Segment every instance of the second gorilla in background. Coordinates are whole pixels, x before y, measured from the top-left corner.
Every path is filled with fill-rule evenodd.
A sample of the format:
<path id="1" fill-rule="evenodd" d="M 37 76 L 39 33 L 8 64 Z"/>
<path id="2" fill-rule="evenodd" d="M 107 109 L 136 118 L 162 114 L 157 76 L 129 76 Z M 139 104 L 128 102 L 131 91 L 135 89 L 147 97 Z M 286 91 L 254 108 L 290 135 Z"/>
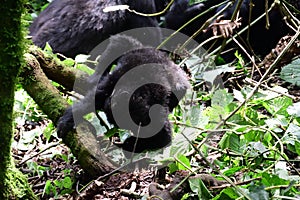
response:
<path id="1" fill-rule="evenodd" d="M 288 27 L 284 17 L 283 11 L 281 9 L 283 6 L 279 4 L 275 4 L 275 5 L 268 14 L 268 19 L 265 15 L 251 27 L 248 25 L 265 13 L 266 9 L 265 0 L 243 0 L 239 11 L 238 12 L 238 17 L 240 17 L 241 27 L 234 29 L 234 34 L 243 28 L 247 27 L 248 30 L 243 33 L 236 38 L 245 49 L 247 52 L 251 52 L 257 55 L 264 56 L 269 53 L 276 45 L 280 38 L 293 31 Z M 211 0 L 200 3 L 189 5 L 189 0 L 175 0 L 169 12 L 166 15 L 165 20 L 166 28 L 177 29 L 199 14 L 209 10 L 210 12 L 202 16 L 184 28 L 181 32 L 191 37 L 208 19 L 216 14 L 226 6 L 224 5 L 217 7 L 211 10 L 211 8 L 225 1 L 222 0 Z M 227 8 L 219 16 L 215 16 L 219 19 L 214 19 L 209 25 L 220 24 L 224 24 L 229 23 L 239 1 L 235 1 L 233 5 Z M 213 34 L 211 30 L 207 29 L 205 33 L 200 33 L 195 39 L 200 43 L 208 39 L 212 38 Z M 229 58 L 225 60 L 231 61 L 235 58 L 233 55 L 235 50 L 238 49 L 242 52 L 237 44 L 231 44 L 225 51 L 232 47 L 234 51 L 226 52 L 225 57 Z M 288 0 L 295 8 L 300 9 L 300 1 L 294 0 Z M 220 42 L 215 43 L 214 49 L 222 44 L 223 38 L 221 38 Z M 273 0 L 269 0 L 267 5 L 269 9 L 275 1 Z M 205 48 L 210 49 L 211 42 Z M 267 28 L 267 18 L 270 25 Z"/>
<path id="2" fill-rule="evenodd" d="M 96 46 L 111 35 L 113 35 L 128 30 L 141 27 L 158 27 L 158 22 L 156 17 L 147 17 L 132 13 L 126 10 L 122 10 L 107 12 L 103 12 L 103 9 L 110 6 L 123 5 L 128 5 L 130 9 L 143 13 L 153 13 L 157 12 L 157 6 L 160 10 L 168 0 L 109 0 L 54 0 L 49 5 L 34 21 L 30 28 L 30 34 L 35 45 L 43 48 L 47 42 L 49 43 L 55 53 L 60 53 L 68 57 L 74 57 L 79 54 L 87 54 Z M 160 32 L 147 31 L 144 36 L 148 40 L 160 39 Z"/>

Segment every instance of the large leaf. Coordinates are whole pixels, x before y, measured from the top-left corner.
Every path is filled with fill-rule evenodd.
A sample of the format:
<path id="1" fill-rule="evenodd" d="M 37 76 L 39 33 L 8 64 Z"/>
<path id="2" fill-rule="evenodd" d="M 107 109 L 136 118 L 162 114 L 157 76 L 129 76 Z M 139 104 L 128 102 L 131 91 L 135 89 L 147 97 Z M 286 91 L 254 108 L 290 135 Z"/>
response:
<path id="1" fill-rule="evenodd" d="M 282 68 L 280 75 L 281 78 L 286 81 L 290 83 L 295 84 L 295 85 L 300 86 L 300 59 L 296 59 L 291 63 Z"/>

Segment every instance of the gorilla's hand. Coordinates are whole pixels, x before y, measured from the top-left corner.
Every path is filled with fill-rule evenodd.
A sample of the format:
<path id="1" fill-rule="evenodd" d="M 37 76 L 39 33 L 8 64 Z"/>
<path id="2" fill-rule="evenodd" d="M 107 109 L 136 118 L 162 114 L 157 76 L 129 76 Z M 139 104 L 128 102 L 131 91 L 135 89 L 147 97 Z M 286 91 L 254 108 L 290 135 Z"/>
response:
<path id="1" fill-rule="evenodd" d="M 57 124 L 57 133 L 60 138 L 70 131 L 72 131 L 75 127 L 74 119 L 73 116 L 72 107 L 69 107 L 65 112 L 64 114 L 59 120 Z"/>

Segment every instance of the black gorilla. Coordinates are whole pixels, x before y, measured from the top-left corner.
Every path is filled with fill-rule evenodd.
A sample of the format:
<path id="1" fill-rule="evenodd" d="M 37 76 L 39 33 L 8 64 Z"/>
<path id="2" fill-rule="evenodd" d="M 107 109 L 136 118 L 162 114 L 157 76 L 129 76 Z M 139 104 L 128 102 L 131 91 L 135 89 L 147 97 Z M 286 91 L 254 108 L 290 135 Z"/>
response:
<path id="1" fill-rule="evenodd" d="M 285 36 L 289 33 L 289 29 L 284 21 L 284 17 L 281 13 L 279 6 L 277 4 L 269 13 L 269 22 L 271 26 L 267 27 L 266 15 L 260 20 L 252 26 L 248 28 L 248 32 L 243 33 L 239 39 L 244 47 L 247 47 L 248 52 L 252 50 L 255 54 L 264 56 L 269 53 L 270 53 L 271 49 L 275 47 L 281 37 Z M 250 0 L 243 0 L 239 13 L 239 15 L 241 18 L 242 25 L 240 29 L 249 25 L 249 22 L 252 22 L 260 16 L 265 13 L 265 0 L 252 0 L 253 6 L 251 12 L 250 5 Z M 222 19 L 230 19 L 234 11 L 235 7 L 237 3 L 236 3 L 224 12 Z M 268 0 L 268 9 L 275 2 Z"/>
<path id="2" fill-rule="evenodd" d="M 174 2 L 170 9 L 166 14 L 165 19 L 165 27 L 173 30 L 177 30 L 178 29 L 183 25 L 196 16 L 207 9 L 206 5 L 202 3 L 198 3 L 191 5 L 189 5 L 189 0 L 174 0 Z M 208 14 L 199 18 L 198 18 L 191 23 L 183 29 L 182 28 L 181 32 L 189 36 L 192 36 L 203 24 L 208 18 Z M 203 37 L 202 35 L 198 35 L 195 39 L 199 41 L 201 41 Z"/>
<path id="3" fill-rule="evenodd" d="M 74 57 L 79 53 L 87 54 L 98 44 L 110 36 L 130 29 L 142 27 L 158 27 L 158 22 L 156 17 L 148 17 L 137 15 L 126 10 L 122 10 L 107 12 L 103 12 L 103 9 L 110 6 L 121 5 L 128 5 L 130 9 L 144 13 L 154 13 L 158 11 L 156 7 L 160 9 L 164 6 L 167 0 L 110 0 L 54 0 L 34 21 L 30 28 L 30 34 L 35 45 L 43 48 L 48 41 L 54 52 L 61 53 L 68 57 Z M 160 35 L 159 31 L 156 32 L 150 31 L 145 33 L 144 37 L 150 37 L 150 40 L 156 39 L 159 40 Z"/>
<path id="4" fill-rule="evenodd" d="M 278 5 L 269 12 L 269 18 L 270 26 L 266 28 L 266 17 L 264 17 L 252 26 L 245 32 L 236 39 L 249 51 L 253 51 L 255 54 L 263 56 L 270 52 L 276 45 L 280 38 L 287 34 L 291 31 L 286 24 L 283 19 L 284 18 Z M 213 6 L 223 2 L 223 0 L 214 0 L 206 1 L 200 4 L 188 5 L 189 0 L 175 0 L 173 7 L 166 16 L 166 27 L 168 28 L 177 29 L 197 15 L 209 9 Z M 242 25 L 239 30 L 249 25 L 249 22 L 252 22 L 264 13 L 265 13 L 265 0 L 243 0 L 239 12 L 239 18 L 240 16 Z M 198 19 L 193 23 L 181 31 L 189 36 L 190 36 L 202 26 L 204 22 L 222 9 L 226 5 L 224 5 L 212 10 L 210 13 L 203 16 Z M 230 20 L 239 1 L 235 1 L 234 5 L 226 9 L 218 20 Z M 202 42 L 207 39 L 213 36 L 212 30 L 201 34 L 199 37 L 195 38 L 198 42 Z M 274 1 L 269 0 L 268 3 L 269 8 Z M 298 2 L 293 5 L 299 8 L 299 0 Z M 252 2 L 254 6 L 250 9 L 250 2 Z M 230 45 L 230 47 L 239 48 L 235 45 Z M 218 47 L 221 43 L 217 42 L 216 44 Z M 176 17 L 181 13 L 183 14 L 179 17 Z M 230 53 L 232 56 L 233 52 Z M 213 21 L 211 25 L 213 25 Z"/>
<path id="5" fill-rule="evenodd" d="M 124 150 L 131 152 L 140 152 L 157 149 L 167 146 L 171 141 L 171 125 L 168 119 L 168 114 L 177 106 L 179 101 L 184 95 L 189 86 L 188 78 L 183 70 L 171 61 L 166 53 L 149 47 L 144 47 L 141 43 L 130 37 L 122 35 L 115 35 L 110 38 L 110 43 L 104 55 L 113 55 L 116 48 L 129 50 L 114 62 L 118 65 L 112 72 L 108 73 L 101 77 L 91 76 L 91 83 L 97 84 L 94 93 L 91 89 L 84 99 L 66 110 L 63 116 L 59 119 L 57 130 L 59 135 L 61 136 L 74 128 L 75 124 L 73 116 L 77 116 L 81 119 L 83 115 L 91 112 L 95 109 L 104 111 L 109 121 L 118 127 L 132 131 L 134 135 L 130 137 L 121 145 Z M 130 125 L 128 117 L 134 122 L 135 126 Z M 155 127 L 148 129 L 144 127 L 153 124 Z M 155 105 L 161 105 L 160 109 L 155 109 Z M 130 115 L 126 116 L 128 109 Z M 132 48 L 128 48 L 129 43 Z M 99 65 L 103 65 L 100 61 Z"/>

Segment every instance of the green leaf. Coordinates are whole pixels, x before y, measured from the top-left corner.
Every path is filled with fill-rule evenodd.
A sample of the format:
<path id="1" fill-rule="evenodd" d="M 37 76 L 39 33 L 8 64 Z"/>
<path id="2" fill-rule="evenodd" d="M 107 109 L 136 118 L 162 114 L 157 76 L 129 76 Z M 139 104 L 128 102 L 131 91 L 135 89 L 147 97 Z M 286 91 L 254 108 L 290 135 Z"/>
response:
<path id="1" fill-rule="evenodd" d="M 271 143 L 271 142 L 273 138 L 270 132 L 268 132 L 264 134 L 263 138 L 263 142 L 269 146 L 273 145 Z"/>
<path id="2" fill-rule="evenodd" d="M 73 67 L 75 65 L 75 61 L 74 60 L 70 58 L 65 58 L 67 59 L 63 60 L 64 65 L 71 67 Z"/>
<path id="3" fill-rule="evenodd" d="M 236 98 L 239 102 L 243 102 L 245 100 L 245 96 L 242 92 L 235 89 L 233 89 L 233 93 L 235 100 Z"/>
<path id="4" fill-rule="evenodd" d="M 229 105 L 233 100 L 233 96 L 224 89 L 222 89 L 215 91 L 215 92 L 212 97 L 211 103 L 212 107 L 216 106 L 221 107 L 225 107 Z"/>
<path id="5" fill-rule="evenodd" d="M 53 185 L 51 181 L 49 180 L 47 180 L 45 184 L 45 186 L 43 192 L 43 197 L 44 195 L 45 194 L 50 195 L 52 193 L 55 195 L 57 195 L 56 187 L 54 186 Z"/>
<path id="6" fill-rule="evenodd" d="M 236 63 L 236 68 L 239 69 L 243 69 L 244 67 L 244 61 L 242 55 L 238 53 L 240 52 L 237 51 L 236 50 L 234 54 L 235 56 L 238 60 L 237 65 Z"/>
<path id="7" fill-rule="evenodd" d="M 190 194 L 187 193 L 183 195 L 180 200 L 189 200 L 190 198 Z"/>
<path id="8" fill-rule="evenodd" d="M 225 188 L 227 189 L 223 189 L 220 194 L 213 198 L 212 200 L 233 200 L 238 199 L 239 196 L 235 189 L 231 188 Z"/>
<path id="9" fill-rule="evenodd" d="M 261 154 L 267 151 L 266 147 L 262 144 L 264 143 L 258 142 L 251 142 L 249 143 L 252 147 L 252 148 Z"/>
<path id="10" fill-rule="evenodd" d="M 286 132 L 287 133 L 283 136 L 282 141 L 285 143 L 294 145 L 295 141 L 300 140 L 300 127 L 292 123 L 291 123 L 287 129 Z"/>
<path id="11" fill-rule="evenodd" d="M 189 159 L 185 156 L 184 155 L 181 155 L 177 156 L 177 159 L 181 161 L 184 165 L 183 165 L 179 162 L 177 162 L 178 168 L 180 170 L 189 170 L 184 166 L 188 166 L 186 167 L 191 168 Z"/>
<path id="12" fill-rule="evenodd" d="M 288 184 L 288 181 L 280 178 L 276 175 L 275 174 L 271 174 L 264 172 L 261 176 L 262 178 L 261 183 L 265 185 L 267 187 L 277 185 L 284 185 Z"/>
<path id="13" fill-rule="evenodd" d="M 280 75 L 281 78 L 286 81 L 290 83 L 295 84 L 295 85 L 300 86 L 300 59 L 296 59 L 291 63 L 282 68 Z"/>
<path id="14" fill-rule="evenodd" d="M 249 130 L 248 132 L 244 134 L 244 139 L 245 137 L 246 142 L 254 142 L 261 141 L 261 137 L 262 139 L 265 133 L 261 131 L 257 130 Z"/>
<path id="15" fill-rule="evenodd" d="M 194 128 L 185 128 L 180 132 L 183 134 L 175 134 L 175 136 L 173 139 L 172 145 L 170 149 L 170 155 L 171 157 L 176 156 L 179 154 L 183 154 L 190 150 L 191 146 L 191 145 L 187 139 L 186 139 L 187 137 L 190 141 L 194 141 L 198 136 L 197 130 L 196 132 Z"/>
<path id="16" fill-rule="evenodd" d="M 62 182 L 63 183 L 63 187 L 66 188 L 71 189 L 73 184 L 73 183 L 70 177 L 68 176 L 64 178 Z"/>
<path id="17" fill-rule="evenodd" d="M 188 111 L 187 117 L 189 117 L 190 121 L 192 126 L 203 128 L 209 122 L 209 118 L 207 116 L 203 116 L 202 114 L 203 110 L 203 106 L 199 104 L 200 105 L 193 106 L 191 107 L 189 113 Z"/>
<path id="18" fill-rule="evenodd" d="M 174 162 L 172 164 L 171 162 L 168 166 L 169 170 L 170 175 L 171 174 L 178 170 L 178 167 L 176 163 Z"/>
<path id="19" fill-rule="evenodd" d="M 202 79 L 207 82 L 213 84 L 215 84 L 215 80 L 220 74 L 228 72 L 232 72 L 236 69 L 233 67 L 229 67 L 228 63 L 223 65 L 218 66 L 217 65 L 215 69 L 210 69 L 206 71 L 205 71 L 200 75 L 202 75 Z M 221 84 L 223 83 L 218 83 Z"/>
<path id="20" fill-rule="evenodd" d="M 234 130 L 237 132 L 246 132 L 244 131 L 248 130 L 248 126 L 242 126 L 244 125 L 240 126 L 234 127 Z"/>
<path id="21" fill-rule="evenodd" d="M 289 116 L 289 114 L 287 112 L 287 108 L 293 104 L 293 102 L 291 98 L 284 96 L 283 97 L 279 97 L 268 101 L 263 102 L 263 105 L 268 111 L 270 113 L 273 115 L 280 114 L 280 115 Z"/>
<path id="22" fill-rule="evenodd" d="M 239 147 L 241 147 L 240 140 L 239 136 L 233 133 L 228 133 L 224 134 L 224 135 L 219 143 L 219 146 L 223 149 L 229 148 L 230 149 L 235 151 L 240 152 L 241 148 Z"/>
<path id="23" fill-rule="evenodd" d="M 95 72 L 94 69 L 89 68 L 86 64 L 78 63 L 77 62 L 75 66 L 77 70 L 78 69 L 82 71 L 87 73 L 87 74 L 91 75 Z"/>
<path id="24" fill-rule="evenodd" d="M 252 199 L 263 200 L 269 200 L 269 196 L 268 192 L 265 191 L 265 186 L 261 185 L 259 186 L 252 184 L 249 187 L 249 195 Z"/>
<path id="25" fill-rule="evenodd" d="M 229 168 L 229 169 L 224 171 L 223 173 L 225 176 L 229 176 L 234 175 L 234 174 L 242 169 L 244 169 L 244 166 L 238 166 L 240 167 L 235 167 Z"/>
<path id="26" fill-rule="evenodd" d="M 45 129 L 44 128 L 43 134 L 47 141 L 49 141 L 50 137 L 55 133 L 56 134 L 55 128 L 53 124 L 54 123 L 49 123 Z"/>
<path id="27" fill-rule="evenodd" d="M 47 42 L 44 48 L 44 51 L 48 53 L 52 53 L 53 52 L 51 47 L 48 42 Z"/>
<path id="28" fill-rule="evenodd" d="M 191 189 L 194 193 L 198 194 L 198 198 L 202 200 L 211 199 L 213 196 L 212 195 L 203 182 L 200 178 L 189 178 L 189 184 Z"/>
<path id="29" fill-rule="evenodd" d="M 56 186 L 61 189 L 63 189 L 63 184 L 61 180 L 54 180 L 53 182 L 55 185 Z"/>
<path id="30" fill-rule="evenodd" d="M 288 173 L 286 162 L 284 162 L 280 161 L 276 163 L 275 166 L 275 175 L 276 173 L 279 177 L 279 178 L 287 180 L 289 180 L 289 171 Z"/>
<path id="31" fill-rule="evenodd" d="M 265 122 L 258 117 L 258 113 L 257 110 L 255 110 L 251 108 L 248 108 L 245 110 L 246 118 L 245 120 L 248 121 L 253 124 L 254 123 L 260 125 L 261 125 Z"/>
<path id="32" fill-rule="evenodd" d="M 122 129 L 118 129 L 119 135 L 119 139 L 120 137 L 121 142 L 123 142 L 128 138 L 131 136 L 131 132 L 128 130 Z"/>
<path id="33" fill-rule="evenodd" d="M 276 118 L 273 118 L 265 120 L 266 125 L 273 131 L 279 133 L 283 132 L 283 131 L 281 127 L 286 127 L 289 123 L 289 122 L 286 117 L 285 117 L 281 115 L 277 115 Z"/>
<path id="34" fill-rule="evenodd" d="M 289 114 L 293 116 L 300 117 L 300 102 L 296 102 L 298 103 L 295 103 L 287 108 L 288 115 Z"/>
<path id="35" fill-rule="evenodd" d="M 300 155 L 300 142 L 298 141 L 296 141 L 295 144 L 295 150 L 298 155 L 299 157 Z"/>
<path id="36" fill-rule="evenodd" d="M 258 142 L 249 142 L 248 145 L 247 151 L 247 155 L 255 157 L 260 155 L 261 156 L 267 151 L 267 148 L 262 144 L 264 143 Z M 263 158 L 259 157 L 257 157 L 257 159 L 261 159 Z M 256 164 L 261 164 L 259 163 L 258 163 Z"/>
<path id="37" fill-rule="evenodd" d="M 114 136 L 117 132 L 118 134 L 119 129 L 115 127 L 114 127 L 110 129 L 106 132 L 105 131 L 105 136 L 108 137 L 108 138 Z"/>
<path id="38" fill-rule="evenodd" d="M 209 107 L 207 108 L 203 111 L 203 115 L 207 117 L 207 119 L 208 117 L 210 122 L 213 122 L 213 125 L 212 123 L 208 123 L 207 126 L 204 127 L 208 129 L 214 128 L 215 125 L 223 118 L 228 114 L 225 111 L 224 107 L 216 106 L 213 107 Z"/>

